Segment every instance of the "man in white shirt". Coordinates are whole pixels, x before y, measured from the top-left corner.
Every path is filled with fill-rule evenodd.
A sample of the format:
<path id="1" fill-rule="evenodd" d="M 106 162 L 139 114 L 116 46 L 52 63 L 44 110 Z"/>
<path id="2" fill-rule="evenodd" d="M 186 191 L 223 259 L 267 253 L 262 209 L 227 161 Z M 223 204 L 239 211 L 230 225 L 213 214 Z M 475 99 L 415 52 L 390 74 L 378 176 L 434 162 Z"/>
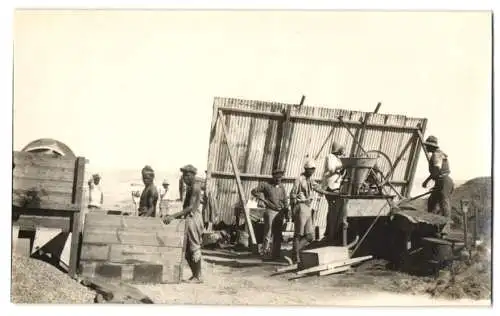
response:
<path id="1" fill-rule="evenodd" d="M 165 179 L 163 182 L 161 187 L 159 187 L 159 203 L 160 217 L 167 215 L 169 215 L 168 212 L 168 206 L 167 195 L 169 188 L 169 184 L 168 180 Z"/>
<path id="2" fill-rule="evenodd" d="M 327 193 L 339 193 L 339 189 L 341 184 L 344 173 L 344 171 L 340 157 L 342 157 L 344 153 L 344 147 L 340 144 L 333 141 L 331 153 L 327 155 L 326 160 L 325 169 L 326 169 L 323 175 L 323 185 Z M 341 219 L 340 212 L 335 207 L 336 199 L 334 195 L 325 195 L 328 202 L 327 225 L 325 231 L 324 238 L 329 241 L 333 241 L 340 228 Z"/>
<path id="3" fill-rule="evenodd" d="M 99 174 L 94 174 L 88 183 L 89 187 L 89 201 L 88 208 L 91 209 L 99 209 L 102 207 L 103 201 L 103 193 L 100 184 L 100 179 L 101 179 Z"/>

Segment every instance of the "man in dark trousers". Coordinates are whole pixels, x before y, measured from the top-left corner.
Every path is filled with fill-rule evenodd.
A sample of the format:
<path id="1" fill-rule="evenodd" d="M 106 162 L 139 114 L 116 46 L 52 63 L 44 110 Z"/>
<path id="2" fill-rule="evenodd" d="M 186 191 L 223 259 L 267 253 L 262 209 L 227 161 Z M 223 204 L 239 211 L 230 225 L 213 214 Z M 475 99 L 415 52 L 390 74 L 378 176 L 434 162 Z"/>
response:
<path id="1" fill-rule="evenodd" d="M 195 181 L 197 170 L 194 166 L 190 165 L 181 168 L 183 175 L 183 181 L 186 185 L 185 197 L 182 211 L 165 217 L 163 220 L 165 224 L 169 224 L 173 219 L 184 218 L 186 219 L 185 233 L 186 251 L 184 255 L 189 265 L 192 272 L 192 277 L 186 282 L 193 283 L 202 283 L 201 274 L 201 266 L 202 256 L 201 252 L 203 229 L 203 220 L 200 208 L 200 204 L 202 193 L 200 182 Z"/>
<path id="2" fill-rule="evenodd" d="M 157 201 L 158 201 L 158 192 L 156 187 L 154 184 L 154 179 L 155 175 L 154 171 L 151 167 L 147 165 L 142 170 L 142 177 L 145 187 L 140 197 L 138 215 L 145 217 L 155 217 Z"/>
<path id="3" fill-rule="evenodd" d="M 438 147 L 438 139 L 434 136 L 429 136 L 424 143 L 426 147 L 427 151 L 430 155 L 429 164 L 429 177 L 424 181 L 422 186 L 426 188 L 429 181 L 433 179 L 434 187 L 428 199 L 428 210 L 429 212 L 444 216 L 451 220 L 451 196 L 454 190 L 454 183 L 450 176 L 450 170 L 448 156 Z M 449 229 L 449 225 L 446 225 L 442 233 L 447 233 Z"/>
<path id="4" fill-rule="evenodd" d="M 264 232 L 263 253 L 267 256 L 269 252 L 272 255 L 266 259 L 277 260 L 280 258 L 280 254 L 282 239 L 283 219 L 290 219 L 290 211 L 286 191 L 281 181 L 284 173 L 284 171 L 280 169 L 275 169 L 272 174 L 273 178 L 271 181 L 262 183 L 256 188 L 251 191 L 251 194 L 265 205 L 266 210 L 264 214 Z M 272 250 L 270 251 L 269 246 L 272 239 Z"/>

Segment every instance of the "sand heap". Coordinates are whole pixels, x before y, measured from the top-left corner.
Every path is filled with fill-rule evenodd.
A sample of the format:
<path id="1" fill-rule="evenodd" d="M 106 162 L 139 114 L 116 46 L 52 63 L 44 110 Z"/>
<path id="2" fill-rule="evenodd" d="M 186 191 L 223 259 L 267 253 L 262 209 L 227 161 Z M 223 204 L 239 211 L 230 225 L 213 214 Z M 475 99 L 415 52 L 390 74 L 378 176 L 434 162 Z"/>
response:
<path id="1" fill-rule="evenodd" d="M 38 260 L 13 254 L 12 261 L 12 279 L 11 302 L 16 303 L 41 304 L 51 303 L 60 304 L 78 304 L 93 303 L 95 293 L 89 289 L 72 280 L 69 276 L 48 263 Z"/>

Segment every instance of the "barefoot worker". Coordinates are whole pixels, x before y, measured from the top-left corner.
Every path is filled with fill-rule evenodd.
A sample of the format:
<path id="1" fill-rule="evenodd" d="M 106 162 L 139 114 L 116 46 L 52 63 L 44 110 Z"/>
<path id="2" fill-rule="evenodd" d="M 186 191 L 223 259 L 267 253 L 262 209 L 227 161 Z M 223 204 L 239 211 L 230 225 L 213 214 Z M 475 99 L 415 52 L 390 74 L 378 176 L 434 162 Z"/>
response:
<path id="1" fill-rule="evenodd" d="M 426 188 L 429 181 L 434 180 L 434 187 L 431 194 L 428 199 L 428 210 L 429 212 L 444 216 L 450 219 L 451 215 L 451 203 L 450 198 L 454 190 L 454 183 L 450 176 L 450 169 L 447 155 L 438 147 L 438 139 L 434 136 L 429 136 L 424 143 L 424 145 L 431 156 L 429 160 L 429 177 L 423 182 L 422 186 Z M 449 225 L 446 225 L 442 233 L 448 233 Z"/>
<path id="2" fill-rule="evenodd" d="M 264 214 L 264 232 L 263 253 L 267 256 L 270 251 L 271 256 L 269 259 L 276 260 L 280 258 L 280 254 L 282 238 L 283 219 L 290 219 L 290 212 L 288 204 L 287 195 L 284 187 L 281 181 L 284 173 L 282 169 L 277 169 L 272 172 L 273 179 L 268 182 L 261 183 L 259 186 L 251 191 L 252 196 L 261 201 L 265 206 L 266 210 Z M 272 251 L 268 248 L 272 238 Z"/>
<path id="3" fill-rule="evenodd" d="M 154 184 L 154 178 L 155 174 L 153 169 L 147 165 L 142 170 L 142 177 L 145 187 L 140 197 L 138 215 L 146 217 L 155 217 L 157 201 L 158 201 L 158 192 L 156 187 Z"/>
<path id="4" fill-rule="evenodd" d="M 314 198 L 314 191 L 318 185 L 311 178 L 315 171 L 316 167 L 314 161 L 309 159 L 304 165 L 304 171 L 296 180 L 290 194 L 290 201 L 293 208 L 294 235 L 293 252 L 292 262 L 299 263 L 300 259 L 299 255 L 301 250 L 310 243 L 313 239 L 314 230 L 312 220 L 312 210 L 311 205 Z"/>
<path id="5" fill-rule="evenodd" d="M 182 211 L 165 217 L 163 220 L 165 224 L 169 224 L 174 219 L 186 217 L 185 240 L 186 244 L 185 258 L 190 266 L 193 276 L 187 281 L 191 283 L 201 283 L 201 266 L 202 256 L 201 251 L 203 228 L 203 218 L 200 210 L 201 190 L 201 186 L 199 182 L 195 181 L 197 170 L 193 165 L 187 165 L 181 169 L 183 176 L 183 181 L 186 185 L 185 197 Z"/>
<path id="6" fill-rule="evenodd" d="M 103 192 L 101 188 L 100 183 L 101 178 L 99 174 L 94 174 L 88 183 L 89 189 L 89 202 L 88 207 L 90 210 L 95 209 L 101 209 L 101 208 L 103 204 Z"/>

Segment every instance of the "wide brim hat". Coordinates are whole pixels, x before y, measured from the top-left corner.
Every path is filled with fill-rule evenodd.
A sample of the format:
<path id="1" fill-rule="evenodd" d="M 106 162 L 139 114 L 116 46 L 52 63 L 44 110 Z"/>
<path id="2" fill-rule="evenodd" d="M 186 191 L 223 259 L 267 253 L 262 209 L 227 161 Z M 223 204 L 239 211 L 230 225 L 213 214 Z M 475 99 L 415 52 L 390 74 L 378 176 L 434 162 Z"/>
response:
<path id="1" fill-rule="evenodd" d="M 436 148 L 440 146 L 438 146 L 438 141 L 437 137 L 433 136 L 429 136 L 425 141 L 423 144 L 427 146 L 436 147 Z"/>
<path id="2" fill-rule="evenodd" d="M 344 151 L 344 146 L 337 142 L 333 142 L 331 149 L 331 152 L 334 154 L 342 154 Z"/>
<path id="3" fill-rule="evenodd" d="M 316 164 L 314 160 L 310 159 L 308 159 L 304 164 L 304 169 L 316 169 Z"/>

